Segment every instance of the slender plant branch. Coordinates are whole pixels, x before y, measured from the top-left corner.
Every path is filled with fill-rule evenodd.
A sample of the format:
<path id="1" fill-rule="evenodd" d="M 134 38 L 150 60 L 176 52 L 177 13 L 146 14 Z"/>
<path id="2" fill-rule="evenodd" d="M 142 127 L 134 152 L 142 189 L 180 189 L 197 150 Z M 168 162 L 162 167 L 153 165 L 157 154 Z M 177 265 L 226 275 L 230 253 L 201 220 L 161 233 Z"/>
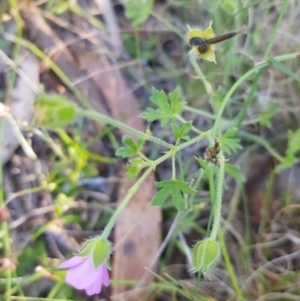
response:
<path id="1" fill-rule="evenodd" d="M 270 61 L 263 61 L 258 63 L 250 70 L 238 79 L 230 89 L 225 96 L 222 102 L 221 106 L 218 111 L 212 131 L 212 136 L 213 140 L 215 138 L 220 127 L 220 126 L 222 115 L 230 100 L 232 95 L 242 82 L 252 75 L 258 72 L 262 69 L 272 64 Z M 280 56 L 278 56 L 272 59 L 279 62 L 297 58 L 298 56 L 299 58 L 300 53 L 291 53 L 293 54 L 288 54 Z"/>
<path id="2" fill-rule="evenodd" d="M 112 216 L 101 235 L 102 238 L 107 239 L 109 236 L 117 220 L 117 219 L 123 210 L 129 202 L 133 196 L 152 171 L 154 167 L 149 167 L 139 179 L 129 190 L 126 196 L 122 202 Z"/>
<path id="3" fill-rule="evenodd" d="M 279 161 L 282 162 L 284 159 L 276 150 L 272 148 L 270 144 L 264 139 L 263 139 L 260 137 L 252 134 L 245 131 L 239 130 L 238 133 L 238 137 L 241 137 L 248 140 L 253 141 L 261 145 L 273 156 Z"/>
<path id="4" fill-rule="evenodd" d="M 206 138 L 208 138 L 208 132 L 203 132 L 202 134 L 188 141 L 181 144 L 177 147 L 177 151 L 179 151 L 183 149 L 188 147 L 189 146 L 201 141 L 202 140 Z"/>
<path id="5" fill-rule="evenodd" d="M 176 153 L 172 155 L 172 180 L 175 180 L 176 178 L 176 165 L 175 161 Z"/>
<path id="6" fill-rule="evenodd" d="M 146 140 L 149 140 L 165 147 L 170 149 L 174 146 L 168 143 L 167 143 L 160 139 L 153 136 L 149 136 L 149 135 L 143 132 L 137 130 L 113 118 L 98 112 L 88 110 L 84 110 L 80 108 L 77 108 L 77 111 L 78 115 L 92 119 L 100 123 L 102 123 L 109 124 L 115 127 L 126 131 L 140 138 L 142 138 Z"/>
<path id="7" fill-rule="evenodd" d="M 210 119 L 215 119 L 215 115 L 211 113 L 204 111 L 205 110 L 196 109 L 193 107 L 186 105 L 183 109 L 184 111 L 188 111 L 202 116 L 206 117 Z"/>
<path id="8" fill-rule="evenodd" d="M 187 121 L 179 115 L 176 115 L 176 118 L 182 123 L 186 123 Z M 196 128 L 197 127 L 192 126 L 192 129 L 195 133 L 200 134 L 203 132 L 199 130 Z"/>
<path id="9" fill-rule="evenodd" d="M 230 279 L 235 290 L 239 298 L 237 299 L 244 301 L 246 301 L 246 299 L 241 289 L 237 279 L 236 274 L 233 269 L 233 264 L 231 263 L 229 255 L 225 243 L 223 230 L 222 229 L 219 233 L 219 239 L 221 247 L 222 252 L 226 266 Z"/>
<path id="10" fill-rule="evenodd" d="M 208 94 L 212 95 L 214 94 L 210 83 L 207 81 L 198 64 L 196 60 L 196 57 L 193 51 L 190 51 L 189 55 L 190 57 L 190 61 L 193 67 L 199 78 L 203 83 Z"/>
<path id="11" fill-rule="evenodd" d="M 280 14 L 278 18 L 271 36 L 264 55 L 264 59 L 267 60 L 269 57 L 272 47 L 274 43 L 277 32 L 281 23 L 283 19 L 283 17 L 286 11 L 289 1 L 290 0 L 285 0 L 285 2 L 282 7 L 280 11 Z"/>

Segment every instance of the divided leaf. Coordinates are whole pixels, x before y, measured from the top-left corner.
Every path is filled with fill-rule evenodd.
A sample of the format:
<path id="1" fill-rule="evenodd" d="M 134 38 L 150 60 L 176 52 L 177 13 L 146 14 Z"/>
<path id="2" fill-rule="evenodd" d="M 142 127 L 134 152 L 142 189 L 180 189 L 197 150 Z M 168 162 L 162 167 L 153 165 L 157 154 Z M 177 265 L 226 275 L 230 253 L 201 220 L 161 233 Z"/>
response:
<path id="1" fill-rule="evenodd" d="M 286 153 L 283 159 L 280 164 L 276 166 L 276 172 L 278 172 L 283 169 L 288 168 L 295 164 L 299 162 L 299 155 L 297 154 L 300 150 L 300 129 L 298 129 L 298 130 L 294 132 L 290 131 L 288 134 L 288 147 L 286 151 Z"/>
<path id="2" fill-rule="evenodd" d="M 197 162 L 203 171 L 205 171 L 207 167 L 209 164 L 209 162 L 205 160 L 200 156 L 196 155 L 194 155 L 194 157 Z"/>
<path id="3" fill-rule="evenodd" d="M 240 139 L 236 138 L 232 138 L 236 135 L 237 129 L 235 128 L 236 129 L 232 129 L 223 134 L 219 139 L 221 147 L 222 150 L 229 155 L 232 153 L 235 153 L 237 150 L 242 148 L 240 144 L 239 143 Z"/>
<path id="4" fill-rule="evenodd" d="M 156 187 L 160 189 L 158 191 L 155 195 L 152 201 L 151 205 L 154 206 L 160 206 L 165 202 L 167 198 L 171 195 L 174 204 L 178 211 L 183 212 L 186 208 L 186 201 L 184 197 L 184 194 L 191 194 L 196 192 L 195 190 L 188 186 L 189 185 L 185 182 L 176 180 L 167 180 L 169 181 L 164 181 L 155 183 Z"/>
<path id="5" fill-rule="evenodd" d="M 177 139 L 186 140 L 186 141 L 190 140 L 190 137 L 185 133 L 189 132 L 192 127 L 192 121 L 190 121 L 183 124 L 182 127 L 177 126 L 177 124 L 173 123 L 172 124 L 172 130 L 174 135 Z"/>
<path id="6" fill-rule="evenodd" d="M 145 166 L 145 162 L 142 158 L 138 157 L 138 158 L 131 159 L 127 165 L 127 174 L 129 179 L 131 179 L 135 178 L 138 174 Z"/>
<path id="7" fill-rule="evenodd" d="M 292 153 L 296 153 L 296 152 L 300 151 L 300 129 L 299 129 L 295 132 L 289 131 L 288 134 L 288 148 Z"/>
<path id="8" fill-rule="evenodd" d="M 157 109 L 149 108 L 148 107 L 147 111 L 141 114 L 141 117 L 145 119 L 150 122 L 157 120 L 161 120 L 161 127 L 168 123 L 168 121 L 177 115 L 180 115 L 185 103 L 184 101 L 180 101 L 180 95 L 179 88 L 176 88 L 173 92 L 169 93 L 169 101 L 164 91 L 160 91 L 152 87 L 152 95 L 150 99 L 158 108 Z"/>
<path id="9" fill-rule="evenodd" d="M 116 155 L 118 156 L 122 156 L 120 157 L 126 158 L 139 153 L 143 147 L 144 141 L 143 139 L 139 138 L 138 139 L 136 143 L 133 140 L 130 136 L 124 136 L 122 140 L 122 142 L 125 146 L 118 149 L 117 148 Z"/>
<path id="10" fill-rule="evenodd" d="M 288 168 L 295 164 L 300 160 L 298 159 L 294 156 L 293 152 L 292 152 L 288 149 L 286 152 L 285 156 L 281 162 L 281 163 L 276 166 L 276 172 L 278 172 L 286 168 Z"/>

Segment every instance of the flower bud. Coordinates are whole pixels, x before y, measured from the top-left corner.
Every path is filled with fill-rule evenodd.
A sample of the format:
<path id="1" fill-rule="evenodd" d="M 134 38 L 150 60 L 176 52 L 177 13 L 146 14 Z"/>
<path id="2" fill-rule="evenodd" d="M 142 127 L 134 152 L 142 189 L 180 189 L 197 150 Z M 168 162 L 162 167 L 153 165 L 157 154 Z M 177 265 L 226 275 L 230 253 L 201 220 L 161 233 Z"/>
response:
<path id="1" fill-rule="evenodd" d="M 218 261 L 220 256 L 220 249 L 219 244 L 215 241 L 210 239 L 207 239 L 200 241 L 195 245 L 192 256 L 194 271 L 201 271 L 206 274 L 209 272 Z"/>

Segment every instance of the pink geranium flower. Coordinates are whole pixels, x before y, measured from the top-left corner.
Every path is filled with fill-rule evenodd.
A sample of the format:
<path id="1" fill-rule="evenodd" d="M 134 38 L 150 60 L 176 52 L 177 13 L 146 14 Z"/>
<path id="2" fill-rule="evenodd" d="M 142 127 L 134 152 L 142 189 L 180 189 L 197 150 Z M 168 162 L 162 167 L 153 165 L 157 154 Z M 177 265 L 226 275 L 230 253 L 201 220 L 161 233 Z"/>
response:
<path id="1" fill-rule="evenodd" d="M 107 267 L 105 261 L 96 268 L 94 267 L 91 256 L 82 257 L 78 256 L 75 256 L 70 259 L 60 264 L 59 269 L 69 269 L 66 275 L 66 282 L 71 285 L 80 290 L 84 289 L 88 295 L 100 294 L 102 284 L 108 287 L 109 283 L 109 277 Z"/>

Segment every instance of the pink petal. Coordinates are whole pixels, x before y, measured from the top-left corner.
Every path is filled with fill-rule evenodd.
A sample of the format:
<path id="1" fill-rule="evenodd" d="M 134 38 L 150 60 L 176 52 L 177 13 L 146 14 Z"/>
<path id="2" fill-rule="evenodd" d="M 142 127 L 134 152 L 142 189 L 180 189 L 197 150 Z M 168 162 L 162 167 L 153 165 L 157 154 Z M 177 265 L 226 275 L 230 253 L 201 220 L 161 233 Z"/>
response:
<path id="1" fill-rule="evenodd" d="M 102 279 L 102 283 L 106 286 L 108 286 L 110 281 L 109 282 L 109 277 L 108 270 L 105 264 L 104 262 L 103 266 L 102 270 L 103 268 Z"/>
<path id="2" fill-rule="evenodd" d="M 76 256 L 72 257 L 72 258 L 61 263 L 58 268 L 61 269 L 70 268 L 76 266 L 80 264 L 87 259 L 85 258 L 87 257 L 83 257 Z"/>
<path id="3" fill-rule="evenodd" d="M 98 285 L 100 284 L 96 282 L 94 283 L 89 287 L 85 289 L 87 294 L 90 296 L 98 294 L 101 292 L 101 285 Z"/>
<path id="4" fill-rule="evenodd" d="M 102 280 L 101 282 L 102 275 L 101 271 L 98 266 L 98 276 L 96 280 L 94 282 L 90 287 L 86 288 L 86 293 L 91 296 L 91 295 L 98 294 L 101 292 Z"/>
<path id="5" fill-rule="evenodd" d="M 93 265 L 92 261 L 90 257 L 85 257 L 86 260 L 79 265 L 76 266 L 69 269 L 66 275 L 66 282 L 78 289 L 85 289 L 91 286 L 95 281 L 98 277 L 99 273 L 97 268 L 96 270 Z"/>

